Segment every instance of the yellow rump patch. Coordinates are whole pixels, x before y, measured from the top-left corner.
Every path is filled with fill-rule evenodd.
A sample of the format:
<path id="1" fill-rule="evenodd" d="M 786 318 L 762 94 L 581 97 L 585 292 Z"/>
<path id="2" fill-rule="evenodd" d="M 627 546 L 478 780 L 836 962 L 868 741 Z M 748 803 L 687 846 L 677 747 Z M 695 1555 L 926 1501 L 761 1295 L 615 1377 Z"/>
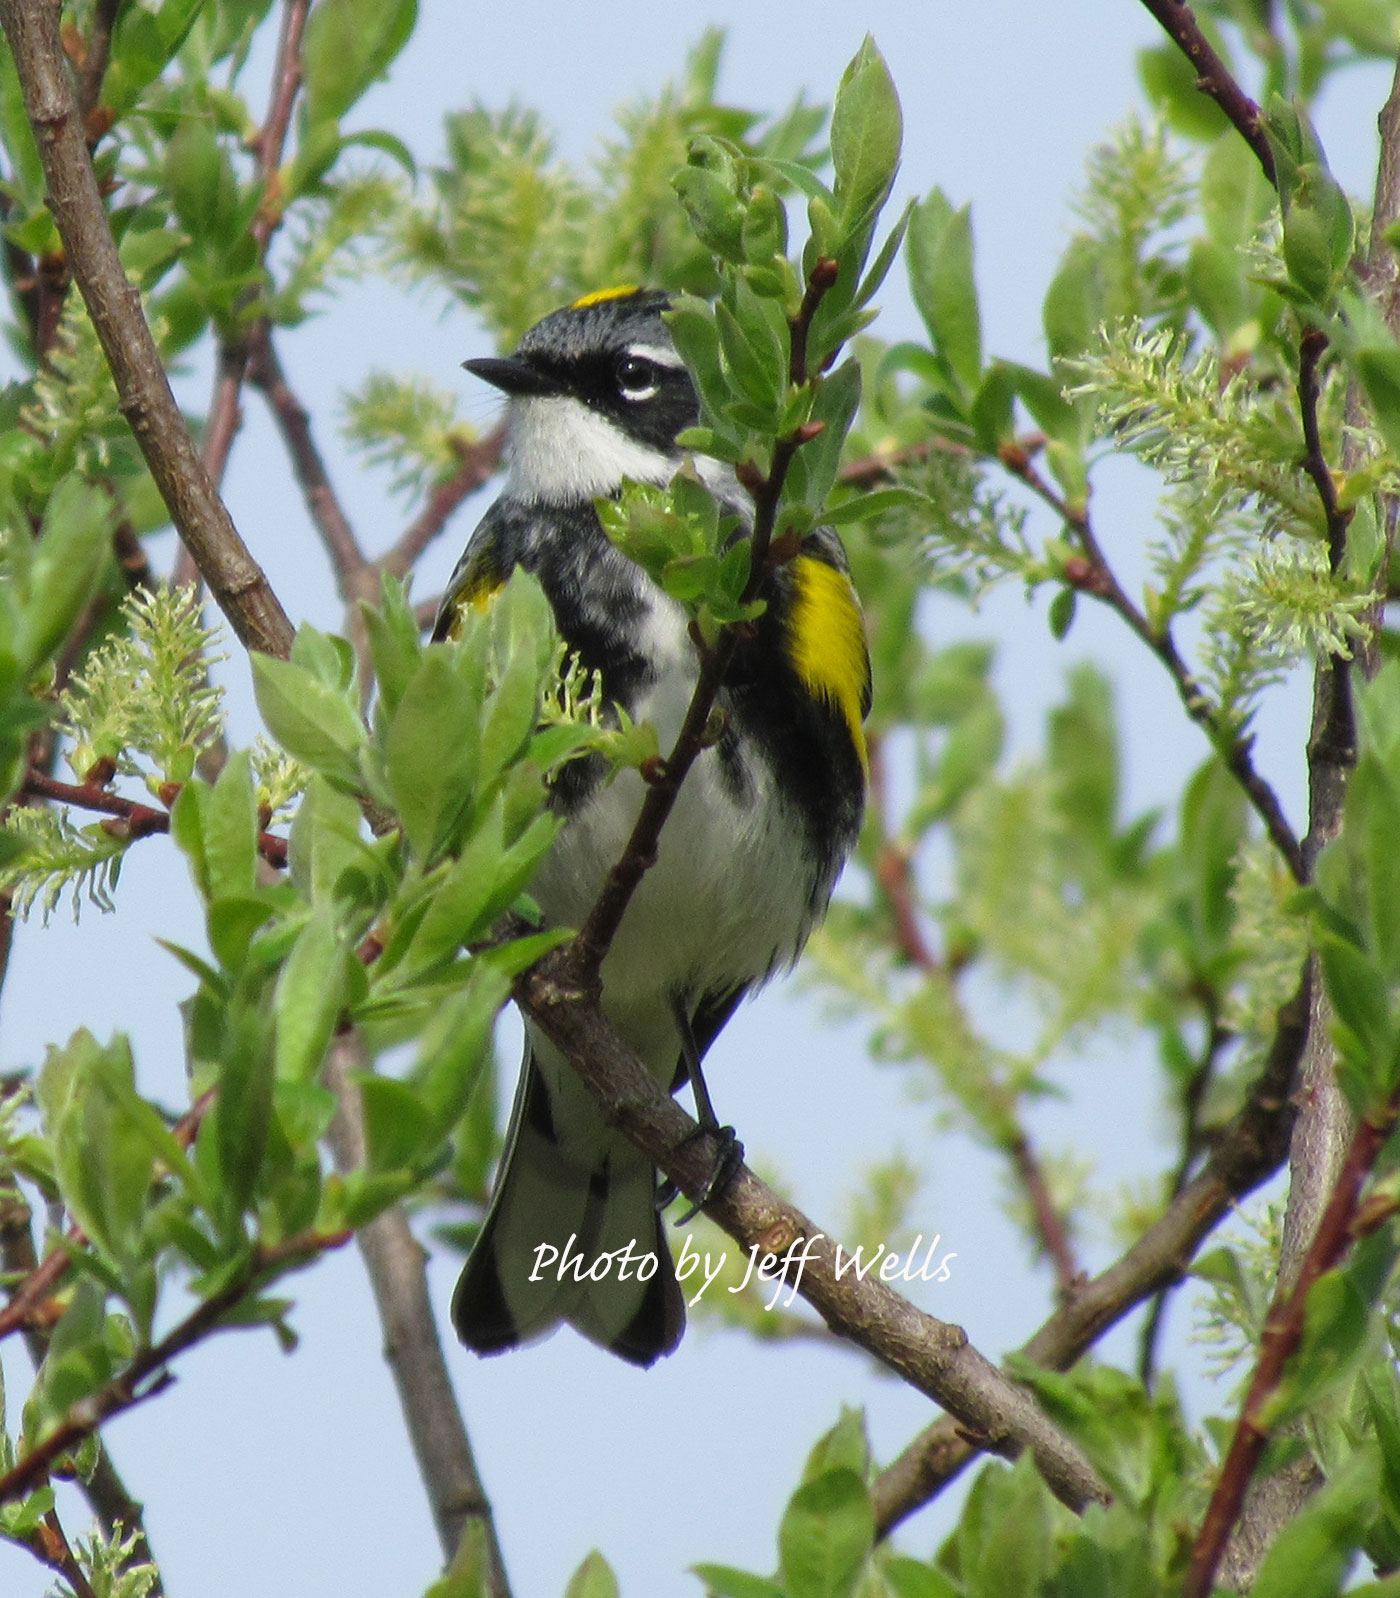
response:
<path id="1" fill-rule="evenodd" d="M 639 292 L 639 285 L 624 284 L 604 288 L 590 292 L 571 302 L 570 309 L 581 309 L 596 304 L 633 295 Z"/>
<path id="2" fill-rule="evenodd" d="M 810 556 L 800 556 L 791 565 L 796 587 L 790 618 L 790 644 L 793 663 L 802 682 L 814 696 L 832 704 L 845 719 L 863 768 L 868 772 L 868 753 L 862 722 L 869 707 L 870 669 L 862 616 L 850 577 L 825 562 Z"/>

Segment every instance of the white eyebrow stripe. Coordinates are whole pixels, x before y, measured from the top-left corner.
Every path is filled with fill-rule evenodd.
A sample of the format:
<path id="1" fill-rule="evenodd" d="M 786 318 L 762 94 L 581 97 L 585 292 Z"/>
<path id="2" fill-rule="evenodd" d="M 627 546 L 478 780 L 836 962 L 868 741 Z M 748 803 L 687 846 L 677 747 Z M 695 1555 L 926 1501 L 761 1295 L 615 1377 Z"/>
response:
<path id="1" fill-rule="evenodd" d="M 673 370 L 683 370 L 686 364 L 675 350 L 669 347 L 638 343 L 627 346 L 627 354 L 631 357 L 648 360 L 659 366 Z"/>

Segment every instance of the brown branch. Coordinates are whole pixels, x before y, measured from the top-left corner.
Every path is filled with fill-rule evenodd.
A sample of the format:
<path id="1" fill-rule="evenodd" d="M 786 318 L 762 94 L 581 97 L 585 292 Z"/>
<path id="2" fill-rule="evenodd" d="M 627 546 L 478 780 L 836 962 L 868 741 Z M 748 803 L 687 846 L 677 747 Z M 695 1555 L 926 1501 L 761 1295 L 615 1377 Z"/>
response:
<path id="1" fill-rule="evenodd" d="M 171 825 L 170 811 L 128 799 L 95 782 L 72 784 L 55 779 L 37 767 L 31 766 L 27 772 L 20 791 L 25 796 L 40 798 L 105 814 L 114 819 L 110 826 L 114 834 L 134 840 L 155 834 L 168 833 Z M 266 830 L 260 830 L 257 838 L 258 852 L 267 863 L 277 869 L 285 869 L 288 859 L 288 841 Z M 178 785 L 170 785 L 170 803 L 178 792 Z"/>
<path id="2" fill-rule="evenodd" d="M 433 1514 L 445 1560 L 450 1564 L 467 1531 L 480 1526 L 487 1550 L 486 1598 L 509 1598 L 510 1591 L 490 1505 L 451 1384 L 427 1288 L 424 1251 L 414 1237 L 401 1206 L 393 1206 L 356 1233 L 385 1335 L 385 1350 Z M 354 1073 L 366 1070 L 367 1061 L 358 1035 L 348 1032 L 337 1038 L 325 1062 L 325 1081 L 337 1097 L 337 1109 L 328 1135 L 338 1168 L 344 1173 L 363 1167 L 366 1149 L 362 1107 Z"/>
<path id="3" fill-rule="evenodd" d="M 1182 1123 L 1181 1152 L 1168 1189 L 1168 1205 L 1174 1202 L 1183 1190 L 1202 1145 L 1200 1114 L 1219 1057 L 1232 1035 L 1221 1023 L 1214 994 L 1208 1000 L 1209 1010 L 1207 1037 L 1199 1060 L 1182 1094 Z M 1168 1299 L 1174 1284 L 1169 1284 L 1155 1294 L 1141 1333 L 1139 1349 L 1139 1377 L 1146 1388 L 1153 1384 L 1156 1346 Z"/>
<path id="4" fill-rule="evenodd" d="M 1356 1130 L 1350 1106 L 1336 1079 L 1330 1002 L 1319 981 L 1314 1001 L 1309 1043 L 1303 1062 L 1300 1110 L 1290 1153 L 1290 1180 L 1278 1274 L 1281 1286 L 1293 1281 L 1301 1269 L 1344 1169 Z M 1309 869 L 1327 843 L 1340 831 L 1347 788 L 1356 756 L 1351 689 L 1354 663 L 1323 655 L 1315 666 L 1312 726 L 1308 750 L 1309 829 L 1302 846 Z M 1358 273 L 1393 334 L 1400 335 L 1400 263 L 1387 235 L 1400 214 L 1400 63 L 1398 59 L 1390 93 L 1379 117 L 1380 149 L 1367 257 Z M 1277 1473 L 1249 1497 L 1227 1555 L 1226 1579 L 1239 1586 L 1249 1586 L 1258 1561 L 1316 1484 L 1316 1475 L 1300 1463 L 1291 1474 Z M 1347 473 L 1361 464 L 1369 418 L 1359 383 L 1348 383 L 1341 468 Z M 1382 599 L 1367 613 L 1367 630 L 1357 647 L 1355 664 L 1369 678 L 1380 667 L 1379 642 L 1385 613 Z M 1390 569 L 1395 542 L 1396 506 L 1394 495 L 1381 496 L 1381 521 L 1386 546 L 1381 570 Z M 1310 351 L 1300 347 L 1300 401 L 1305 419 L 1316 403 L 1308 399 Z M 1329 563 L 1335 571 L 1346 528 L 1329 515 Z M 1314 469 L 1314 481 L 1328 506 L 1326 483 Z M 1309 439 L 1309 454 L 1326 466 Z"/>
<path id="5" fill-rule="evenodd" d="M 1235 733 L 1219 721 L 1206 693 L 1183 659 L 1169 628 L 1155 629 L 1122 587 L 1102 552 L 1086 509 L 1073 508 L 1045 481 L 1019 446 L 1006 446 L 998 453 L 1003 466 L 1055 511 L 1084 553 L 1066 563 L 1065 579 L 1073 588 L 1093 596 L 1118 614 L 1168 671 L 1187 715 L 1200 727 L 1245 794 L 1293 876 L 1300 883 L 1308 881 L 1309 871 L 1301 846 L 1270 783 L 1255 769 L 1252 756 L 1253 740 Z"/>
<path id="6" fill-rule="evenodd" d="M 55 1510 L 50 1510 L 29 1532 L 20 1535 L 10 1534 L 13 1539 L 28 1549 L 41 1563 L 61 1576 L 69 1585 L 76 1598 L 96 1598 L 95 1592 L 78 1562 Z"/>
<path id="7" fill-rule="evenodd" d="M 1263 1414 L 1278 1387 L 1286 1365 L 1302 1340 L 1307 1294 L 1319 1277 L 1342 1262 L 1355 1236 L 1360 1193 L 1400 1114 L 1400 1089 L 1388 1101 L 1363 1120 L 1357 1128 L 1341 1172 L 1294 1283 L 1276 1296 L 1265 1323 L 1258 1360 L 1245 1402 L 1192 1553 L 1182 1598 L 1208 1598 L 1220 1559 L 1272 1430 Z"/>
<path id="8" fill-rule="evenodd" d="M 848 1257 L 839 1275 L 835 1241 L 740 1164 L 732 1179 L 702 1203 L 705 1213 L 748 1251 L 792 1259 L 788 1280 L 834 1332 L 849 1339 L 947 1410 L 993 1450 L 1010 1458 L 1029 1448 L 1048 1486 L 1076 1511 L 1108 1498 L 1106 1490 L 1081 1452 L 1050 1423 L 1027 1390 L 1007 1378 L 969 1344 L 964 1330 L 923 1313 L 873 1275 L 857 1280 Z M 687 1196 L 700 1201 L 712 1185 L 713 1147 L 695 1121 L 659 1086 L 602 1015 L 591 988 L 574 983 L 568 968 L 547 958 L 517 979 L 515 997 L 525 1015 L 563 1052 L 593 1094 L 608 1122 L 639 1146 Z"/>
<path id="9" fill-rule="evenodd" d="M 123 412 L 181 536 L 238 637 L 249 648 L 285 657 L 294 631 L 266 578 L 245 546 L 202 463 L 173 396 L 135 288 L 126 278 L 99 194 L 59 40 L 57 7 L 24 0 L 0 0 L 0 20 L 14 56 L 47 181 L 49 202 L 71 266 L 114 378 Z"/>
<path id="10" fill-rule="evenodd" d="M 456 471 L 432 490 L 423 508 L 391 547 L 376 563 L 380 571 L 400 578 L 406 575 L 429 545 L 442 533 L 450 517 L 465 499 L 486 483 L 500 463 L 505 439 L 505 427 L 503 423 L 478 440 L 457 445 L 460 463 Z"/>
<path id="11" fill-rule="evenodd" d="M 1202 1241 L 1243 1197 L 1280 1169 L 1288 1150 L 1294 1079 L 1308 1031 L 1310 972 L 1305 970 L 1298 990 L 1279 1011 L 1271 1050 L 1245 1104 L 1219 1138 L 1199 1174 L 1190 1180 L 1164 1215 L 1109 1269 L 1080 1287 L 1019 1351 L 1023 1357 L 1050 1370 L 1067 1370 L 1106 1332 L 1152 1294 L 1182 1278 Z M 874 1491 L 878 1529 L 883 1537 L 943 1489 L 979 1451 L 953 1419 L 945 1418 L 925 1429 L 877 1478 Z"/>
<path id="12" fill-rule="evenodd" d="M 56 1460 L 73 1449 L 109 1419 L 153 1397 L 173 1381 L 167 1367 L 174 1358 L 217 1330 L 222 1319 L 265 1279 L 302 1264 L 350 1240 L 350 1231 L 323 1234 L 311 1232 L 292 1237 L 277 1245 L 255 1249 L 246 1268 L 218 1292 L 207 1299 L 160 1341 L 138 1352 L 120 1373 L 88 1397 L 74 1404 L 61 1422 L 0 1478 L 0 1503 L 26 1495 L 44 1481 Z"/>
<path id="13" fill-rule="evenodd" d="M 1261 110 L 1235 80 L 1201 29 L 1191 8 L 1179 0 L 1143 0 L 1143 4 L 1187 57 L 1198 74 L 1197 88 L 1215 102 L 1252 150 L 1271 184 L 1277 184 L 1273 153 L 1263 129 Z"/>

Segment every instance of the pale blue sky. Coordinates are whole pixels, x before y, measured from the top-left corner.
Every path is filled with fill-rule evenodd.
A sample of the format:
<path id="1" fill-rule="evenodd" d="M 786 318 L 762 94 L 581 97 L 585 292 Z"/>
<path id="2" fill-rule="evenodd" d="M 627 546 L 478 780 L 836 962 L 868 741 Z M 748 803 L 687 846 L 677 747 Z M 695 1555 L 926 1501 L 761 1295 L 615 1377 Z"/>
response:
<path id="1" fill-rule="evenodd" d="M 1073 7 L 998 0 L 976 6 L 902 0 L 690 7 L 650 0 L 585 7 L 527 0 L 494 11 L 426 0 L 417 37 L 354 122 L 393 127 L 426 162 L 439 151 L 441 116 L 475 99 L 497 106 L 514 97 L 540 108 L 572 159 L 594 152 L 615 107 L 672 73 L 705 23 L 730 29 L 723 92 L 735 102 L 776 109 L 800 90 L 825 99 L 868 29 L 888 58 L 906 110 L 901 198 L 940 184 L 955 201 L 973 199 L 986 344 L 996 354 L 1039 361 L 1039 298 L 1072 223 L 1067 205 L 1088 147 L 1137 100 L 1132 53 L 1157 33 L 1133 0 L 1083 0 Z M 452 1345 L 448 1352 L 519 1598 L 554 1598 L 590 1546 L 604 1550 L 630 1598 L 699 1594 L 685 1567 L 700 1559 L 771 1570 L 775 1524 L 811 1443 L 847 1402 L 866 1405 L 878 1454 L 888 1459 L 933 1415 L 927 1402 L 853 1355 L 807 1348 L 761 1349 L 734 1335 L 697 1332 L 653 1372 L 634 1372 L 566 1333 L 535 1349 L 483 1363 Z M 294 1282 L 301 1350 L 286 1359 L 267 1335 L 230 1334 L 182 1359 L 171 1391 L 109 1428 L 115 1457 L 147 1511 L 172 1598 L 274 1593 L 291 1598 L 392 1598 L 420 1593 L 438 1569 L 438 1550 L 379 1348 L 379 1334 L 357 1253 L 350 1249 Z M 757 1159 L 781 1172 L 804 1210 L 829 1225 L 864 1166 L 898 1142 L 931 1170 L 915 1220 L 957 1254 L 950 1279 L 917 1295 L 930 1311 L 962 1323 L 990 1356 L 1015 1346 L 1045 1315 L 1051 1287 L 996 1210 L 1000 1171 L 961 1137 L 933 1133 L 930 1107 L 906 1097 L 899 1073 L 870 1064 L 858 1029 L 830 1030 L 790 987 L 742 1011 L 713 1056 L 712 1088 Z M 181 1093 L 180 970 L 151 942 L 154 929 L 198 943 L 197 909 L 170 849 L 157 839 L 132 852 L 117 916 L 22 930 L 0 1014 L 0 1069 L 35 1063 L 45 1039 L 79 1025 L 133 1034 L 144 1083 L 173 1103 Z M 994 636 L 1017 747 L 1031 748 L 1070 663 L 1092 653 L 1120 675 L 1128 734 L 1128 800 L 1135 809 L 1167 798 L 1205 751 L 1152 662 L 1141 660 L 1112 618 L 1082 610 L 1067 648 L 1051 642 L 1042 608 L 1006 591 L 974 618 L 940 604 L 930 614 L 939 636 Z M 402 366 L 463 387 L 474 417 L 492 413 L 457 363 L 486 349 L 478 329 L 424 297 L 372 282 L 281 342 L 285 367 L 318 416 L 368 368 Z M 253 396 L 227 488 L 236 519 L 293 615 L 336 626 L 334 593 L 263 412 Z M 1052 1146 L 1075 1137 L 1075 1110 L 1092 1094 L 1103 1175 L 1128 1178 L 1165 1159 L 1135 1129 L 1155 1111 L 1145 1062 L 1103 1052 L 1071 1073 L 1072 1100 L 1038 1115 L 1035 1132 Z M 1329 107 L 1322 128 L 1344 182 L 1366 191 L 1381 79 L 1371 71 Z M 1130 572 L 1151 526 L 1151 499 L 1138 475 L 1110 473 L 1096 505 L 1105 543 Z M 375 547 L 404 519 L 382 476 L 357 474 L 328 432 L 323 438 L 352 518 Z M 1293 693 L 1265 720 L 1262 744 L 1298 822 L 1304 697 Z M 0 1593 L 37 1598 L 49 1585 L 28 1556 L 0 1545 Z M 898 272 L 878 332 L 895 339 L 919 331 Z M 454 560 L 480 506 L 461 516 L 422 579 L 426 594 Z M 906 1546 L 926 1555 L 948 1520 L 940 1507 L 907 1527 Z M 431 1276 L 443 1323 L 457 1261 L 437 1256 Z M 11 1343 L 5 1349 L 13 1399 L 27 1384 Z M 230 684 L 243 728 L 251 729 L 239 667 Z M 208 387 L 201 371 L 183 389 L 197 409 Z"/>

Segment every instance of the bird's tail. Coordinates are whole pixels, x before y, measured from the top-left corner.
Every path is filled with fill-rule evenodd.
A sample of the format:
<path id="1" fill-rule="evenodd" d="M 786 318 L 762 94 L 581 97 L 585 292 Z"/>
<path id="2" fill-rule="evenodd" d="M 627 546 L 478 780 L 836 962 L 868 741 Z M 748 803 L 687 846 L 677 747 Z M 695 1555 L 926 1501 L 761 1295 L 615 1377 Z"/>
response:
<path id="1" fill-rule="evenodd" d="M 685 1305 L 655 1202 L 656 1176 L 650 1161 L 625 1138 L 608 1128 L 586 1088 L 561 1060 L 555 1069 L 543 1066 L 529 1041 L 500 1170 L 490 1207 L 452 1298 L 452 1321 L 462 1342 L 479 1354 L 497 1353 L 541 1335 L 565 1321 L 594 1342 L 636 1365 L 647 1366 L 676 1347 L 685 1327 Z"/>

